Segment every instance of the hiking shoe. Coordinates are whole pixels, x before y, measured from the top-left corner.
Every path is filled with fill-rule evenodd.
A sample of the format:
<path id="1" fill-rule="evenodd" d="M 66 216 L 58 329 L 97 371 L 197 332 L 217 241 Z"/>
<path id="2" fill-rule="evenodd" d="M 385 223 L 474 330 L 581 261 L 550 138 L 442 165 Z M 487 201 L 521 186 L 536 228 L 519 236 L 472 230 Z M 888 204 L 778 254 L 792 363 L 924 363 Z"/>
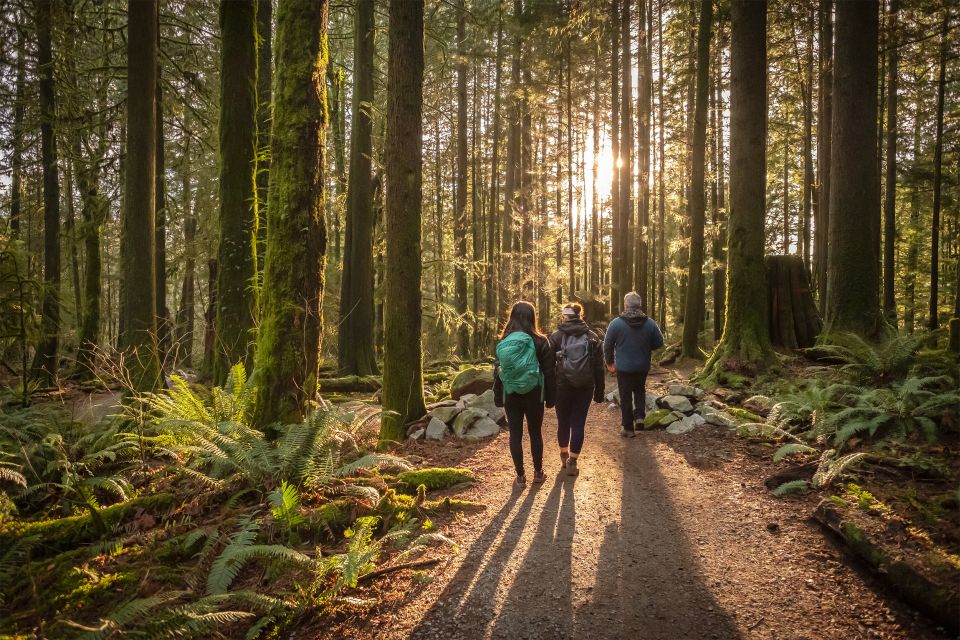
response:
<path id="1" fill-rule="evenodd" d="M 644 418 L 635 418 L 634 421 L 634 431 L 640 430 L 644 429 L 645 424 L 644 422 Z"/>
<path id="2" fill-rule="evenodd" d="M 514 484 L 514 488 L 523 488 L 526 484 L 526 479 L 525 475 L 520 475 L 515 478 Z"/>
<path id="3" fill-rule="evenodd" d="M 636 432 L 633 430 L 629 430 L 625 428 L 621 431 L 621 436 L 627 438 L 633 438 L 636 436 Z"/>
<path id="4" fill-rule="evenodd" d="M 546 478 L 544 472 L 541 470 L 536 470 L 534 474 L 532 482 L 535 483 L 543 483 Z"/>
<path id="5" fill-rule="evenodd" d="M 569 456 L 569 453 L 565 451 L 561 451 L 560 454 L 561 467 L 562 469 L 566 467 Z"/>
<path id="6" fill-rule="evenodd" d="M 572 476 L 577 476 L 579 473 L 577 458 L 570 458 L 566 465 L 567 475 Z"/>

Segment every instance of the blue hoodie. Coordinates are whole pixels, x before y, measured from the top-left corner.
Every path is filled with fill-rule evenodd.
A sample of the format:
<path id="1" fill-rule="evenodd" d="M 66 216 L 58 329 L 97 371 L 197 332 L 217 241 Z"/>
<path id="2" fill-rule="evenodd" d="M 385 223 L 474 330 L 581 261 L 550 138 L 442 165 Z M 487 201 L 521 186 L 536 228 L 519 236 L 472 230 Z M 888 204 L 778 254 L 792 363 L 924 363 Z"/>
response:
<path id="1" fill-rule="evenodd" d="M 660 329 L 655 321 L 639 310 L 628 310 L 613 320 L 608 326 L 604 340 L 604 358 L 607 365 L 615 363 L 617 371 L 628 373 L 648 372 L 651 366 L 651 352 L 664 346 L 664 339 Z"/>

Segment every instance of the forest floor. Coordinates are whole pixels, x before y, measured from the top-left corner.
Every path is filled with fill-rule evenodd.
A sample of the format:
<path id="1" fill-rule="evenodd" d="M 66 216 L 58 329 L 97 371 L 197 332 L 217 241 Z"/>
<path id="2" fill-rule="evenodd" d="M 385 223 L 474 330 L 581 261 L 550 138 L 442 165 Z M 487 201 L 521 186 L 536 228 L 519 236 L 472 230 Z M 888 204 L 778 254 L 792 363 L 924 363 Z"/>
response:
<path id="1" fill-rule="evenodd" d="M 774 638 L 778 639 L 865 638 L 935 639 L 945 637 L 927 620 L 892 597 L 831 542 L 811 517 L 817 497 L 772 498 L 763 483 L 770 471 L 769 450 L 760 451 L 728 430 L 707 425 L 682 436 L 652 430 L 630 440 L 619 437 L 618 410 L 605 405 L 592 405 L 578 478 L 561 474 L 555 440 L 556 415 L 548 410 L 544 425 L 546 483 L 515 490 L 506 432 L 480 444 L 407 444 L 404 453 L 423 456 L 428 462 L 471 467 L 478 482 L 456 496 L 482 502 L 487 509 L 442 524 L 442 529 L 459 547 L 439 569 L 379 581 L 375 589 L 380 603 L 373 611 L 342 612 L 333 626 L 300 630 L 295 637 L 461 639 L 484 638 L 611 638 L 680 639 Z M 652 373 L 649 386 L 657 388 L 687 373 L 661 369 Z"/>

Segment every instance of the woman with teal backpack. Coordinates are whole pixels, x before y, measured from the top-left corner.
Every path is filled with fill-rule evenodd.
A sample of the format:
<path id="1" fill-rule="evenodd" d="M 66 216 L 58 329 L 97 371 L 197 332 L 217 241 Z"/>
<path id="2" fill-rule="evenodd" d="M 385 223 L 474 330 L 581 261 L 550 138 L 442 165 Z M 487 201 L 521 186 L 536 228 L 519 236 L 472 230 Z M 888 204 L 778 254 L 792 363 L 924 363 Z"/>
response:
<path id="1" fill-rule="evenodd" d="M 547 338 L 539 330 L 536 309 L 531 303 L 521 301 L 514 304 L 510 311 L 496 347 L 494 385 L 495 405 L 505 408 L 510 434 L 510 450 L 517 474 L 516 487 L 522 487 L 526 482 L 522 450 L 523 423 L 526 418 L 534 469 L 533 483 L 541 483 L 546 479 L 542 469 L 543 443 L 541 430 L 545 407 L 552 408 L 555 402 L 555 372 L 556 358 Z"/>

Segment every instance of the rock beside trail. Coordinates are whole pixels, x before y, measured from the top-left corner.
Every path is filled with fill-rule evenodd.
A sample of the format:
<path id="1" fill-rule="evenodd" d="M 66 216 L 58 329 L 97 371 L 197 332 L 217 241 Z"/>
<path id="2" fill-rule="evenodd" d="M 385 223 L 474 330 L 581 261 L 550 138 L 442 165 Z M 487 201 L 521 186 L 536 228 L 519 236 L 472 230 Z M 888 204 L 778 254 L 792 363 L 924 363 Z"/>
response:
<path id="1" fill-rule="evenodd" d="M 679 411 L 683 413 L 688 413 L 692 412 L 694 408 L 693 405 L 687 397 L 680 395 L 668 395 L 659 399 L 659 404 L 661 407 L 669 409 L 673 411 Z"/>
<path id="2" fill-rule="evenodd" d="M 447 432 L 448 429 L 446 424 L 442 421 L 435 417 L 432 417 L 425 430 L 426 439 L 431 440 L 441 440 Z"/>
<path id="3" fill-rule="evenodd" d="M 453 433 L 458 437 L 463 437 L 469 428 L 476 422 L 482 418 L 490 419 L 484 409 L 468 407 L 464 411 L 457 415 L 453 422 L 452 427 Z"/>
<path id="4" fill-rule="evenodd" d="M 482 417 L 467 429 L 463 437 L 468 440 L 477 440 L 497 435 L 501 429 L 498 423 L 489 417 Z"/>
<path id="5" fill-rule="evenodd" d="M 712 425 L 731 428 L 736 426 L 736 422 L 732 416 L 725 411 L 719 410 L 708 404 L 706 404 L 698 409 L 698 413 L 702 416 L 707 423 Z"/>
<path id="6" fill-rule="evenodd" d="M 698 414 L 692 414 L 669 425 L 666 429 L 666 433 L 677 434 L 687 433 L 706 423 L 705 419 Z"/>
<path id="7" fill-rule="evenodd" d="M 413 431 L 409 436 L 410 439 L 417 440 L 421 439 L 425 435 L 426 429 L 421 427 Z"/>
<path id="8" fill-rule="evenodd" d="M 456 375 L 451 383 L 451 398 L 456 399 L 460 399 L 467 394 L 471 394 L 478 395 L 489 389 L 493 388 L 493 369 L 468 368 L 461 371 Z"/>
<path id="9" fill-rule="evenodd" d="M 453 406 L 446 406 L 438 407 L 430 411 L 429 415 L 438 419 L 447 424 L 449 424 L 462 410 L 455 405 Z"/>
<path id="10" fill-rule="evenodd" d="M 774 405 L 774 401 L 769 397 L 761 395 L 754 395 L 745 400 L 742 404 L 743 408 L 748 410 L 763 417 L 767 417 Z"/>
<path id="11" fill-rule="evenodd" d="M 706 393 L 701 389 L 690 385 L 672 384 L 668 386 L 668 394 L 683 396 L 689 399 L 697 401 L 701 400 Z"/>

